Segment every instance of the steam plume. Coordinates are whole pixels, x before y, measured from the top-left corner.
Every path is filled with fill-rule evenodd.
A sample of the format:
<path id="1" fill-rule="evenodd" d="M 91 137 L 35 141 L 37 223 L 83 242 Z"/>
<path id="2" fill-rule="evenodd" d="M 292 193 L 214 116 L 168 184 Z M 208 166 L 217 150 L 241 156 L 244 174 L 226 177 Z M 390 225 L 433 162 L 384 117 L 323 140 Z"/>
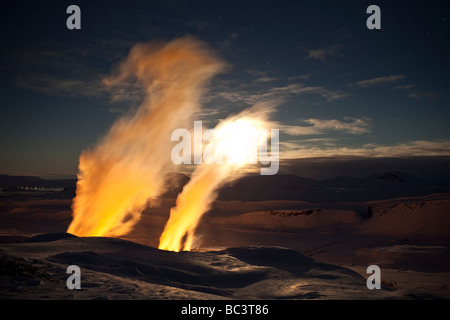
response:
<path id="1" fill-rule="evenodd" d="M 224 184 L 229 183 L 241 177 L 244 171 L 239 170 L 252 159 L 256 157 L 255 153 L 259 145 L 266 145 L 267 137 L 264 133 L 273 125 L 268 118 L 273 109 L 270 103 L 257 105 L 234 116 L 229 117 L 217 125 L 211 139 L 205 148 L 211 150 L 211 157 L 228 156 L 223 164 L 218 164 L 207 159 L 195 169 L 189 181 L 178 196 L 175 207 L 171 209 L 170 217 L 160 238 L 159 248 L 172 251 L 191 250 L 195 242 L 195 231 L 202 217 L 210 208 L 217 196 L 217 192 Z"/>
<path id="2" fill-rule="evenodd" d="M 116 89 L 132 82 L 140 86 L 145 95 L 145 100 L 134 114 L 125 116 L 116 121 L 104 138 L 93 148 L 83 151 L 79 160 L 79 169 L 76 196 L 73 201 L 73 219 L 67 231 L 80 236 L 118 236 L 128 233 L 140 217 L 142 211 L 150 201 L 157 198 L 164 190 L 165 181 L 164 173 L 171 164 L 170 153 L 171 146 L 169 138 L 174 129 L 192 125 L 193 116 L 199 109 L 199 101 L 207 80 L 221 70 L 224 64 L 207 50 L 203 43 L 192 38 L 186 37 L 166 43 L 151 42 L 134 45 L 127 58 L 108 79 L 104 83 Z"/>

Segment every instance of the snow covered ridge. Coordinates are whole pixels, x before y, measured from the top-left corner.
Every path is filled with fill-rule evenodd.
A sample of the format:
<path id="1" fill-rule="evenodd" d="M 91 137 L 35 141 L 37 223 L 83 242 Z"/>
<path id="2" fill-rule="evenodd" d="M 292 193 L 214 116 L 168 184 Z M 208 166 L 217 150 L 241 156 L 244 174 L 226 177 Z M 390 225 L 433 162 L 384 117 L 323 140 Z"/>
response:
<path id="1" fill-rule="evenodd" d="M 370 234 L 408 236 L 412 236 L 419 238 L 450 239 L 450 199 L 442 199 L 440 200 L 416 201 L 412 201 L 390 204 L 389 203 L 383 204 L 381 203 L 374 206 L 371 218 L 361 225 L 359 232 Z"/>
<path id="2" fill-rule="evenodd" d="M 394 237 L 421 237 L 439 239 L 450 239 L 450 199 L 420 200 L 413 199 L 395 199 L 363 203 L 345 204 L 330 206 L 319 209 L 308 209 L 298 210 L 288 209 L 252 211 L 227 217 L 212 217 L 209 222 L 210 226 L 232 227 L 243 229 L 256 229 L 275 232 L 302 232 L 306 229 L 311 230 L 345 230 L 352 233 L 361 233 L 367 235 L 384 235 Z"/>
<path id="3" fill-rule="evenodd" d="M 297 251 L 279 247 L 255 246 L 238 247 L 219 251 L 203 252 L 183 252 L 177 253 L 165 251 L 119 239 L 92 237 L 80 238 L 63 234 L 44 235 L 29 242 L 0 244 L 0 283 L 0 299 L 7 299 L 380 299 L 405 298 L 398 292 L 385 287 L 381 290 L 367 290 L 366 279 L 352 270 L 330 264 L 319 263 Z M 66 288 L 67 267 L 74 264 L 81 268 L 81 290 L 70 290 Z"/>

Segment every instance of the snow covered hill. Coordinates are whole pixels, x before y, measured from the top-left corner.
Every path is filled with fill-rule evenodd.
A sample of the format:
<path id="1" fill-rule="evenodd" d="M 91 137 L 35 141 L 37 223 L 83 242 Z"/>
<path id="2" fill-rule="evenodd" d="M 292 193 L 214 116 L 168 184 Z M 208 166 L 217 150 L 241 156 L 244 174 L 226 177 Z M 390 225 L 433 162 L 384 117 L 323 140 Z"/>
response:
<path id="1" fill-rule="evenodd" d="M 400 237 L 424 239 L 438 239 L 445 240 L 450 238 L 450 200 L 447 196 L 431 195 L 423 198 L 405 198 L 366 202 L 367 203 L 342 203 L 331 206 L 303 203 L 298 204 L 298 209 L 293 209 L 296 203 L 288 203 L 291 209 L 277 209 L 248 211 L 241 214 L 216 217 L 212 215 L 206 221 L 210 226 L 258 230 L 276 232 L 302 232 L 306 230 L 327 231 L 343 231 L 354 234 L 375 235 L 381 235 L 396 238 Z M 272 204 L 265 201 L 266 207 L 273 208 L 284 205 L 280 201 Z M 309 205 L 311 209 L 303 209 Z"/>
<path id="2" fill-rule="evenodd" d="M 203 252 L 169 252 L 119 239 L 94 237 L 85 237 L 81 238 L 64 234 L 52 234 L 37 237 L 28 242 L 0 244 L 0 298 L 5 299 L 380 299 L 403 298 L 399 292 L 384 288 L 380 290 L 367 290 L 366 279 L 349 269 L 329 264 L 319 263 L 297 251 L 279 247 L 251 246 L 231 248 L 219 251 Z M 81 270 L 81 290 L 69 290 L 66 286 L 66 280 L 70 275 L 65 272 L 69 265 L 78 265 Z"/>

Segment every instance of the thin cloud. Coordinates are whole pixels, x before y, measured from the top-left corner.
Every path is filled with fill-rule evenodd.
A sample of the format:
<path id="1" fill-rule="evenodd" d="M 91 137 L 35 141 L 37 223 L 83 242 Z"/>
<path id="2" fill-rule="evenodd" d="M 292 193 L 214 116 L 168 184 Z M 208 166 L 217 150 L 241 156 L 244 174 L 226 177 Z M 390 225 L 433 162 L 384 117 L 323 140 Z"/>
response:
<path id="1" fill-rule="evenodd" d="M 410 93 L 408 96 L 409 98 L 418 100 L 423 98 L 430 99 L 434 100 L 437 99 L 437 94 L 433 92 L 413 92 L 415 93 Z"/>
<path id="2" fill-rule="evenodd" d="M 316 74 L 316 72 L 312 73 L 305 74 L 292 76 L 287 79 L 289 81 L 290 81 L 294 82 L 300 80 L 309 80 L 312 76 Z"/>
<path id="3" fill-rule="evenodd" d="M 303 142 L 308 142 L 315 143 L 319 142 L 324 143 L 330 143 L 338 140 L 335 138 L 310 138 L 308 139 L 302 139 Z"/>
<path id="4" fill-rule="evenodd" d="M 391 89 L 392 90 L 409 90 L 417 86 L 414 84 L 410 84 L 412 85 L 405 85 L 397 86 Z"/>
<path id="5" fill-rule="evenodd" d="M 211 117 L 219 115 L 221 112 L 221 110 L 217 108 L 203 108 L 202 110 L 196 113 L 196 116 L 200 119 L 204 117 Z"/>
<path id="6" fill-rule="evenodd" d="M 358 147 L 340 146 L 336 144 L 329 143 L 321 145 L 318 142 L 316 145 L 306 144 L 301 141 L 290 141 L 280 141 L 280 159 L 298 159 L 305 158 L 326 157 L 349 156 L 372 158 L 391 157 L 389 158 L 408 157 L 441 156 L 450 156 L 450 141 L 438 141 L 420 140 L 401 143 L 393 145 L 367 144 Z"/>
<path id="7" fill-rule="evenodd" d="M 316 86 L 318 87 L 306 87 L 301 90 L 299 90 L 299 94 L 303 93 L 306 94 L 314 94 L 319 95 L 326 99 L 329 102 L 337 100 L 342 100 L 348 97 L 350 95 L 340 90 L 333 90 L 327 89 L 321 86 Z"/>
<path id="8" fill-rule="evenodd" d="M 328 101 L 340 100 L 349 96 L 342 91 L 338 90 L 331 90 L 326 88 L 322 86 L 311 86 L 305 87 L 304 85 L 296 83 L 297 84 L 292 84 L 284 86 L 271 88 L 268 93 L 269 95 L 278 96 L 295 95 L 312 94 L 321 96 Z"/>
<path id="9" fill-rule="evenodd" d="M 275 77 L 263 76 L 264 77 L 257 78 L 255 81 L 255 82 L 260 83 L 274 82 L 279 80 L 279 79 Z"/>
<path id="10" fill-rule="evenodd" d="M 311 135 L 324 134 L 330 131 L 339 131 L 348 133 L 353 134 L 362 134 L 370 132 L 371 125 L 369 119 L 365 118 L 361 118 L 361 119 L 346 117 L 344 121 L 332 119 L 333 120 L 313 119 L 307 119 L 302 121 L 308 124 L 311 126 L 299 126 L 283 125 L 279 128 L 284 132 L 292 136 Z"/>
<path id="11" fill-rule="evenodd" d="M 241 31 L 237 31 L 239 32 L 234 32 L 229 34 L 222 40 L 218 42 L 218 47 L 222 50 L 226 50 L 235 49 L 236 45 L 235 44 L 240 35 Z"/>
<path id="12" fill-rule="evenodd" d="M 369 87 L 374 86 L 389 84 L 395 83 L 404 78 L 406 76 L 402 75 L 392 75 L 390 76 L 379 77 L 375 78 L 366 80 L 359 81 L 352 84 L 354 86 L 365 88 Z"/>
<path id="13" fill-rule="evenodd" d="M 76 97 L 92 97 L 96 98 L 103 97 L 107 94 L 107 90 L 101 85 L 101 78 L 84 79 L 70 78 L 63 78 L 55 76 L 42 74 L 35 74 L 37 75 L 19 76 L 15 77 L 14 82 L 17 86 L 48 95 L 52 95 Z"/>
<path id="14" fill-rule="evenodd" d="M 113 39 L 103 40 L 95 43 L 86 43 L 83 48 L 75 47 L 63 47 L 59 44 L 48 44 L 44 49 L 31 52 L 19 52 L 18 59 L 21 65 L 17 67 L 16 77 L 14 79 L 14 83 L 18 86 L 43 94 L 50 95 L 76 97 L 101 98 L 107 98 L 111 95 L 113 101 L 124 100 L 137 100 L 137 90 L 122 95 L 105 87 L 102 78 L 110 72 L 109 67 L 107 68 L 98 65 L 95 61 L 100 60 L 104 60 L 114 64 L 123 59 L 129 48 L 133 42 L 115 37 Z M 138 97 L 141 98 L 140 92 Z"/>
<path id="15" fill-rule="evenodd" d="M 360 119 L 347 117 L 343 119 L 346 121 L 334 120 L 308 119 L 306 122 L 311 124 L 320 130 L 327 130 L 342 131 L 354 134 L 368 133 L 370 125 L 369 119 L 365 118 Z"/>
<path id="16" fill-rule="evenodd" d="M 312 49 L 306 50 L 308 54 L 307 59 L 311 59 L 318 60 L 323 62 L 330 56 L 338 55 L 341 54 L 342 45 L 341 44 L 337 44 L 328 47 L 316 49 Z"/>
<path id="17" fill-rule="evenodd" d="M 282 125 L 278 128 L 283 132 L 293 136 L 310 135 L 323 134 L 324 132 L 318 129 L 313 126 L 298 126 Z"/>
<path id="18" fill-rule="evenodd" d="M 249 69 L 245 71 L 255 78 L 254 82 L 257 83 L 261 83 L 278 81 L 280 80 L 279 78 L 272 76 L 269 75 L 268 72 L 251 69 Z"/>
<path id="19" fill-rule="evenodd" d="M 216 89 L 214 93 L 215 97 L 219 97 L 234 103 L 244 102 L 250 105 L 269 100 L 286 101 L 299 96 L 308 94 L 311 95 L 319 95 L 329 102 L 337 100 L 341 100 L 346 98 L 350 95 L 340 90 L 334 90 L 328 89 L 322 86 L 305 86 L 299 83 L 294 83 L 283 86 L 278 86 L 266 89 L 262 89 L 246 88 L 242 90 L 236 90 L 236 88 L 226 88 L 222 86 L 220 91 Z"/>

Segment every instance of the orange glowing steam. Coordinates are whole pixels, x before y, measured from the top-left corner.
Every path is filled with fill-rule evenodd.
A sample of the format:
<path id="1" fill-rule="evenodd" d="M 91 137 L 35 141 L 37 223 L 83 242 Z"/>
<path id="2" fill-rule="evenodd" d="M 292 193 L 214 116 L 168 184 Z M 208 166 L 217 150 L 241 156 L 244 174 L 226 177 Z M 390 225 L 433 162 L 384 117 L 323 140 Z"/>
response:
<path id="1" fill-rule="evenodd" d="M 258 145 L 265 143 L 266 136 L 259 134 L 272 126 L 268 118 L 269 113 L 273 111 L 272 107 L 267 104 L 261 104 L 223 121 L 215 128 L 212 139 L 206 144 L 205 149 L 211 149 L 211 157 L 224 156 L 224 162 L 220 164 L 210 161 L 205 161 L 196 168 L 189 181 L 178 196 L 175 207 L 171 209 L 170 217 L 160 238 L 159 249 L 174 251 L 191 250 L 195 244 L 196 240 L 195 231 L 202 217 L 210 208 L 217 195 L 219 188 L 241 177 L 245 173 L 241 169 L 248 163 L 250 159 L 256 156 L 253 152 L 257 152 Z"/>
<path id="2" fill-rule="evenodd" d="M 128 233 L 138 220 L 148 203 L 157 198 L 165 189 L 165 174 L 172 166 L 170 155 L 171 148 L 170 135 L 177 128 L 187 127 L 192 123 L 194 114 L 199 110 L 199 101 L 207 81 L 224 67 L 223 63 L 213 56 L 200 41 L 187 37 L 164 43 L 154 42 L 134 45 L 126 60 L 119 66 L 114 74 L 105 80 L 105 84 L 121 93 L 121 88 L 132 83 L 142 89 L 145 95 L 144 101 L 134 114 L 125 116 L 117 120 L 105 137 L 92 149 L 83 151 L 80 157 L 76 195 L 73 201 L 73 219 L 67 232 L 80 236 L 119 236 Z"/>

